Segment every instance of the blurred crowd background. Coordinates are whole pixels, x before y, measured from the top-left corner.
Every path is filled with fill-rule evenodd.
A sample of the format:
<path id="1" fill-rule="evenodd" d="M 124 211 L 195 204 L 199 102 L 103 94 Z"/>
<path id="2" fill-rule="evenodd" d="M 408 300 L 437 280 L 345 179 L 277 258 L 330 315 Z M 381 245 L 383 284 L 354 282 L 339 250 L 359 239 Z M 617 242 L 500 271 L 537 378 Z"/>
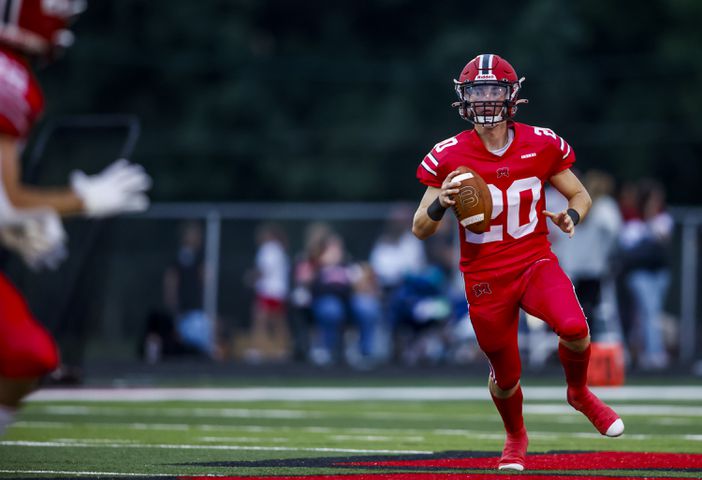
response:
<path id="1" fill-rule="evenodd" d="M 553 233 L 551 241 L 588 314 L 594 339 L 620 344 L 628 367 L 647 372 L 692 365 L 701 355 L 699 247 L 702 218 L 702 125 L 697 108 L 702 102 L 701 30 L 702 4 L 690 1 L 621 2 L 536 0 L 501 4 L 388 0 L 375 2 L 122 0 L 93 2 L 74 28 L 77 40 L 65 58 L 38 73 L 48 99 L 45 133 L 31 138 L 25 156 L 32 181 L 44 184 L 61 183 L 71 167 L 97 171 L 120 154 L 126 135 L 139 135 L 131 159 L 144 165 L 154 178 L 153 207 L 147 214 L 93 224 L 69 220 L 71 259 L 57 272 L 39 275 L 27 271 L 14 259 L 6 259 L 10 273 L 27 294 L 38 317 L 53 330 L 61 344 L 66 365 L 79 367 L 89 361 L 120 358 L 154 363 L 187 356 L 254 364 L 298 361 L 321 367 L 344 364 L 363 370 L 386 364 L 458 364 L 483 361 L 471 332 L 457 264 L 457 230 L 452 220 L 428 242 L 419 242 L 410 234 L 411 216 L 424 188 L 414 179 L 417 165 L 434 144 L 468 127 L 449 106 L 455 99 L 452 80 L 476 53 L 496 53 L 509 60 L 526 80 L 523 93 L 531 102 L 521 109 L 516 120 L 553 129 L 576 149 L 578 173 L 596 202 L 572 241 Z M 525 316 L 522 321 L 525 363 L 537 370 L 553 360 L 555 338 L 536 320 Z M 556 208 L 562 200 L 554 193 L 547 201 Z"/>

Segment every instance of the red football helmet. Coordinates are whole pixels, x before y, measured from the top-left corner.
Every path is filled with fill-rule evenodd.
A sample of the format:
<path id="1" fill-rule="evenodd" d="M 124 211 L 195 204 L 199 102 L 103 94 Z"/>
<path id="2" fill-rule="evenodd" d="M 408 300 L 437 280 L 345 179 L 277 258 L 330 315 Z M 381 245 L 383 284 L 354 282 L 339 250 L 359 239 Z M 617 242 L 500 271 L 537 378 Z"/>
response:
<path id="1" fill-rule="evenodd" d="M 72 20 L 86 8 L 86 0 L 0 0 L 0 43 L 10 46 L 30 55 L 44 55 L 51 54 L 54 50 L 70 46 L 73 42 L 73 34 L 67 29 Z"/>
<path id="2" fill-rule="evenodd" d="M 490 54 L 481 54 L 470 61 L 463 69 L 458 80 L 454 80 L 455 89 L 460 101 L 451 105 L 459 108 L 459 113 L 462 118 L 473 123 L 491 127 L 514 116 L 517 111 L 517 104 L 529 102 L 524 99 L 517 99 L 524 77 L 518 78 L 515 70 L 509 63 L 498 55 Z"/>

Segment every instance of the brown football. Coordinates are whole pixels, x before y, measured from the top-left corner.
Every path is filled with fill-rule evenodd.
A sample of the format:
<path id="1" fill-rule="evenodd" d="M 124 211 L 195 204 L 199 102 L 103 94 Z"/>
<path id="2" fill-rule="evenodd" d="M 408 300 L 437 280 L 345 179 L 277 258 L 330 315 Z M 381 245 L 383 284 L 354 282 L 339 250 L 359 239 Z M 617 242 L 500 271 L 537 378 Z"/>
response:
<path id="1" fill-rule="evenodd" d="M 459 191 L 453 198 L 456 202 L 453 206 L 455 214 L 461 225 L 474 233 L 483 233 L 489 229 L 492 211 L 492 197 L 489 189 L 484 179 L 473 170 L 465 166 L 461 166 L 456 169 L 460 172 L 453 180 L 460 182 Z"/>

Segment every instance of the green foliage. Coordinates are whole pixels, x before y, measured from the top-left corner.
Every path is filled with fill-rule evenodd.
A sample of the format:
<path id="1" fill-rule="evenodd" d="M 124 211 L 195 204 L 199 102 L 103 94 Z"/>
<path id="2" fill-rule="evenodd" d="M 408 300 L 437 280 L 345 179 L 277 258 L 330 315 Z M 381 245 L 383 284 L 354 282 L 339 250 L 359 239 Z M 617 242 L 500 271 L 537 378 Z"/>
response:
<path id="1" fill-rule="evenodd" d="M 449 106 L 454 99 L 452 80 L 467 61 L 480 52 L 495 52 L 508 58 L 526 79 L 524 94 L 532 103 L 522 109 L 517 120 L 553 128 L 577 149 L 579 169 L 604 168 L 623 180 L 656 175 L 670 187 L 670 200 L 680 203 L 699 203 L 696 181 L 702 173 L 699 160 L 702 129 L 697 112 L 702 100 L 702 63 L 695 60 L 702 40 L 697 20 L 702 13 L 700 4 L 691 0 L 636 2 L 534 0 L 530 2 L 505 2 L 499 7 L 458 1 L 434 2 L 387 0 L 381 2 L 265 1 L 121 0 L 117 2 L 94 1 L 75 27 L 78 41 L 63 60 L 39 74 L 48 91 L 49 113 L 135 112 L 143 121 L 144 132 L 134 159 L 146 164 L 157 180 L 155 194 L 157 200 L 375 200 L 418 199 L 422 189 L 413 176 L 416 166 L 433 144 L 468 127 Z"/>

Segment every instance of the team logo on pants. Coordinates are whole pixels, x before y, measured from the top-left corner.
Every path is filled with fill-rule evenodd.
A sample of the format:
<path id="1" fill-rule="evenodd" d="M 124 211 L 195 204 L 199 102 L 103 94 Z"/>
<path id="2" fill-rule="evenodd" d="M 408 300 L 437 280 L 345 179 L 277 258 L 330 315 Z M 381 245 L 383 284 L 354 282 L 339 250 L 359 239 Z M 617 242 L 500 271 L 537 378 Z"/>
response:
<path id="1" fill-rule="evenodd" d="M 481 283 L 477 284 L 472 287 L 474 295 L 477 297 L 479 297 L 484 294 L 492 294 L 492 292 L 488 283 Z"/>

